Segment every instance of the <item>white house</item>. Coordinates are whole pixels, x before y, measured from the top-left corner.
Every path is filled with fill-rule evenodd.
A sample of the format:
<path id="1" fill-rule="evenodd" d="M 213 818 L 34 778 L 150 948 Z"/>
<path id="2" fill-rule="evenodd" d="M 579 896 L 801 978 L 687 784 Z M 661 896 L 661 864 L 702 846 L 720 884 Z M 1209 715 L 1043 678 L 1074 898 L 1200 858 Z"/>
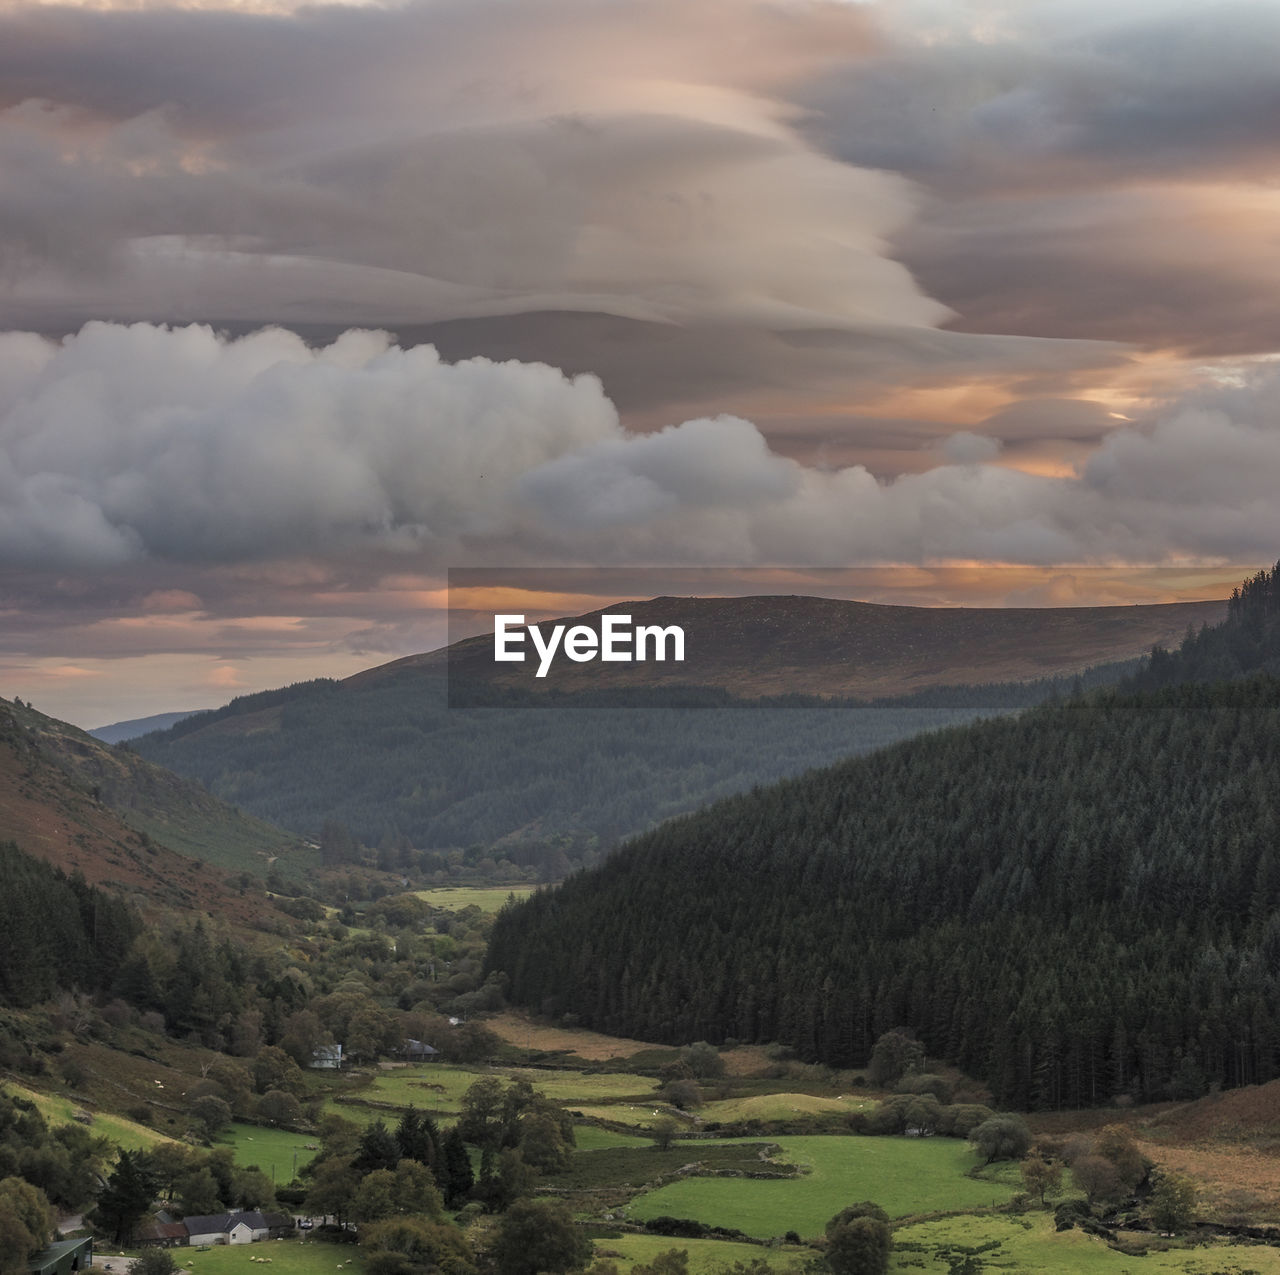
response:
<path id="1" fill-rule="evenodd" d="M 190 1216 L 182 1220 L 188 1235 L 187 1243 L 192 1246 L 212 1245 L 247 1244 L 279 1235 L 293 1224 L 287 1215 L 254 1211 L 237 1211 L 213 1215 Z"/>

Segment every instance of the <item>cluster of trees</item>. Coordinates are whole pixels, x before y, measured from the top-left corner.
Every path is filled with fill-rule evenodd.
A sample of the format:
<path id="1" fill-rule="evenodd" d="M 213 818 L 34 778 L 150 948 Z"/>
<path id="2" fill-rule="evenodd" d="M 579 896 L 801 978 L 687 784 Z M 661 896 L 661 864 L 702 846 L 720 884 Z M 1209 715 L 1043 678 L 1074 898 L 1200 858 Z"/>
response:
<path id="1" fill-rule="evenodd" d="M 145 1151 L 119 1150 L 114 1165 L 97 1194 L 96 1204 L 86 1216 L 118 1245 L 129 1245 L 142 1221 L 162 1202 L 179 1215 L 208 1215 L 232 1209 L 272 1209 L 276 1202 L 273 1184 L 260 1169 L 235 1166 L 231 1147 L 204 1151 L 177 1143 L 160 1143 Z"/>
<path id="2" fill-rule="evenodd" d="M 1188 632 L 1179 648 L 1172 652 L 1160 647 L 1154 648 L 1144 666 L 1127 683 L 1132 689 L 1153 689 L 1190 682 L 1206 683 L 1233 679 L 1261 671 L 1280 677 L 1280 562 L 1273 569 L 1260 571 L 1234 591 L 1228 605 L 1228 618 L 1223 624 Z"/>
<path id="3" fill-rule="evenodd" d="M 142 927 L 131 907 L 113 894 L 89 885 L 78 871 L 67 877 L 62 871 L 21 851 L 13 842 L 0 842 L 0 1003 L 26 1007 L 51 998 L 57 991 L 74 987 L 88 992 L 109 989 L 132 942 Z"/>
<path id="4" fill-rule="evenodd" d="M 26 1258 L 43 1247 L 53 1233 L 54 1204 L 67 1210 L 79 1208 L 92 1200 L 99 1170 L 113 1152 L 111 1145 L 78 1122 L 51 1129 L 35 1105 L 18 1095 L 0 1090 L 0 1275 L 26 1268 Z"/>
<path id="5" fill-rule="evenodd" d="M 930 1052 L 985 1080 L 1004 1107 L 1094 1106 L 1123 1093 L 1144 1099 L 1197 1096 L 1211 1086 L 1265 1082 L 1280 1071 L 1280 682 L 1256 677 L 1209 687 L 1189 683 L 1146 694 L 1109 691 L 916 740 L 717 805 L 647 833 L 601 864 L 498 915 L 486 967 L 508 978 L 510 999 L 611 1033 L 672 1042 L 697 1038 L 787 1042 L 805 1058 L 844 1068 L 865 1063 L 878 1036 L 899 1023 L 911 1027 Z"/>

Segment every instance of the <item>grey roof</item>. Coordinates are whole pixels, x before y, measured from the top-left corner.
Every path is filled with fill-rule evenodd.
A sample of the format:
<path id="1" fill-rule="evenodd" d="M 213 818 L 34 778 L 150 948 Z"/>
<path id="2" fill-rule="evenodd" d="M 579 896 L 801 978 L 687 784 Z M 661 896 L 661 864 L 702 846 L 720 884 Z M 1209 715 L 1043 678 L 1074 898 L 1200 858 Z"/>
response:
<path id="1" fill-rule="evenodd" d="M 191 1216 L 184 1219 L 188 1234 L 203 1234 L 226 1233 L 238 1225 L 243 1224 L 254 1230 L 281 1228 L 292 1225 L 292 1217 L 279 1213 L 265 1213 L 258 1211 L 235 1211 L 214 1215 Z"/>

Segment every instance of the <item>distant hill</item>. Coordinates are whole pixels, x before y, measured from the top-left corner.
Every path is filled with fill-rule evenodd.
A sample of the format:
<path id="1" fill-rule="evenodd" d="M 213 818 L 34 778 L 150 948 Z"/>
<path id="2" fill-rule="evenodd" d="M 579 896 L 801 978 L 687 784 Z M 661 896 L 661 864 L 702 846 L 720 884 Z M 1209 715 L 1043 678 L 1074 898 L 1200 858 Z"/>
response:
<path id="1" fill-rule="evenodd" d="M 556 877 L 603 845 L 714 799 L 933 729 L 1070 691 L 1074 674 L 1097 661 L 1124 660 L 1224 613 L 1225 603 L 1054 611 L 934 610 L 786 597 L 700 600 L 659 599 L 626 605 L 638 623 L 689 619 L 715 658 L 691 663 L 678 678 L 699 688 L 653 685 L 622 675 L 586 686 L 571 670 L 546 693 L 524 684 L 478 683 L 492 708 L 448 708 L 445 681 L 475 675 L 489 638 L 373 668 L 341 682 L 322 680 L 245 697 L 135 742 L 140 754 L 201 782 L 223 799 L 310 837 L 319 835 L 326 820 L 338 821 L 368 845 L 387 847 L 387 866 L 401 866 L 395 846 L 434 849 L 498 844 L 517 863 L 545 862 Z M 884 693 L 873 706 L 831 708 L 793 698 L 805 691 L 825 696 Z M 792 699 L 740 708 L 738 696 L 760 696 L 767 690 L 786 691 Z M 1117 680 L 1131 665 L 1102 669 L 1086 681 Z M 512 708 L 515 702 L 556 706 Z"/>
<path id="2" fill-rule="evenodd" d="M 1188 630 L 1216 624 L 1226 616 L 1226 600 L 1155 605 L 1059 608 L 921 608 L 802 596 L 764 596 L 728 598 L 661 598 L 616 604 L 581 616 L 538 625 L 545 633 L 553 623 L 584 624 L 599 632 L 599 618 L 605 611 L 632 615 L 635 624 L 686 627 L 686 661 L 602 664 L 557 660 L 545 678 L 534 677 L 534 663 L 494 665 L 492 635 L 469 638 L 445 649 L 395 662 L 349 678 L 354 685 L 368 685 L 411 669 L 447 667 L 450 676 L 537 691 L 692 685 L 724 689 L 739 697 L 806 695 L 875 700 L 908 696 L 940 686 L 1026 681 L 1069 674 L 1179 642 Z"/>
<path id="3" fill-rule="evenodd" d="M 136 902 L 210 913 L 253 926 L 270 917 L 273 928 L 281 918 L 262 895 L 244 894 L 226 884 L 226 872 L 186 856 L 124 820 L 105 798 L 105 789 L 113 784 L 121 791 L 131 773 L 143 774 L 162 791 L 167 785 L 159 769 L 132 757 L 115 762 L 108 749 L 75 728 L 28 709 L 0 699 L 0 842 L 12 842 L 22 851 L 69 874 L 78 871 L 90 885 L 104 886 Z M 207 839 L 216 841 L 218 824 L 235 826 L 234 813 L 218 818 L 213 799 L 203 794 Z M 182 818 L 183 827 L 192 836 L 201 819 L 195 802 Z M 172 816 L 177 804 L 171 796 L 192 786 L 171 775 L 168 812 Z M 66 759 L 81 750 L 78 766 Z M 287 838 L 275 832 L 277 845 Z"/>
<path id="4" fill-rule="evenodd" d="M 134 831 L 174 851 L 224 871 L 248 871 L 261 878 L 274 866 L 286 876 L 300 878 L 317 863 L 317 856 L 295 836 L 232 808 L 199 786 L 141 758 L 126 747 L 108 746 L 76 727 L 41 714 L 30 707 L 0 700 L 0 719 L 10 739 L 23 745 L 21 757 L 45 774 L 59 800 L 79 806 L 75 793 L 90 794 L 94 806 Z M 0 838 L 11 837 L 29 851 L 37 852 L 27 839 L 43 825 L 29 823 L 24 837 L 17 806 L 0 809 Z"/>
<path id="5" fill-rule="evenodd" d="M 1234 680 L 1209 685 L 1182 678 L 1149 693 L 1105 689 L 1020 714 L 929 735 L 709 807 L 635 839 L 602 864 L 499 914 L 486 969 L 507 976 L 511 1000 L 598 1030 L 664 1041 L 783 1041 L 807 1058 L 845 1067 L 864 1063 L 878 1034 L 902 1025 L 917 1032 L 929 1051 L 984 1079 L 1002 1102 L 1021 1107 L 1097 1106 L 1122 1094 L 1145 1100 L 1195 1097 L 1208 1089 L 1280 1079 L 1280 680 L 1263 672 L 1280 653 L 1280 623 L 1272 623 L 1277 574 L 1264 574 L 1234 600 L 1226 622 L 1165 660 L 1186 661 L 1201 649 L 1248 649 Z"/>
<path id="6" fill-rule="evenodd" d="M 87 733 L 104 743 L 113 744 L 126 741 L 151 732 L 164 730 L 197 713 L 209 710 L 199 709 L 190 711 L 158 714 L 142 718 L 123 721 L 88 730 Z"/>

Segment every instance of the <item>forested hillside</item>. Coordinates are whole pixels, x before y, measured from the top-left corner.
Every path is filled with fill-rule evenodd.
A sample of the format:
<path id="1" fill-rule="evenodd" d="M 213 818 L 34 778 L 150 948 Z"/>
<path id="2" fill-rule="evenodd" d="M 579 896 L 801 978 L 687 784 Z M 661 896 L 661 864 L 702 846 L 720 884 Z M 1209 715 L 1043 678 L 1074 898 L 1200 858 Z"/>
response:
<path id="1" fill-rule="evenodd" d="M 936 734 L 720 804 L 638 838 L 606 863 L 500 915 L 488 962 L 509 977 L 511 998 L 550 1013 L 572 1012 L 590 1027 L 649 1038 L 784 1041 L 808 1058 L 848 1066 L 864 1062 L 878 1033 L 902 1024 L 917 1032 L 929 1050 L 988 1080 L 1001 1102 L 1022 1106 L 1092 1105 L 1122 1094 L 1151 1099 L 1273 1079 L 1280 1067 L 1280 681 L 1260 675 L 1210 687 L 1187 683 L 1148 693 L 1102 691 L 1023 714 Z M 1226 628 L 1248 628 L 1273 596 L 1275 576 L 1241 595 Z"/>
<path id="2" fill-rule="evenodd" d="M 930 729 L 970 719 L 980 711 L 970 706 L 925 708 L 675 707 L 448 707 L 443 675 L 410 670 L 356 689 L 330 682 L 311 683 L 265 704 L 253 696 L 240 711 L 190 719 L 165 734 L 144 737 L 134 745 L 144 756 L 205 783 L 217 796 L 299 832 L 318 835 L 325 820 L 341 821 L 360 840 L 374 847 L 406 840 L 416 847 L 450 847 L 570 834 L 606 842 L 723 796 Z M 713 702 L 727 704 L 730 697 L 715 691 Z M 653 697 L 669 706 L 669 691 Z"/>
<path id="3" fill-rule="evenodd" d="M 626 606 L 654 623 L 691 617 L 703 656 L 686 666 L 660 666 L 681 684 L 654 687 L 632 666 L 573 666 L 554 684 L 501 685 L 482 669 L 492 641 L 476 639 L 360 673 L 344 682 L 320 680 L 247 696 L 134 742 L 141 755 L 205 784 L 218 797 L 304 835 L 318 838 L 326 822 L 344 825 L 355 841 L 394 852 L 394 846 L 440 850 L 479 844 L 559 842 L 542 865 L 579 860 L 601 846 L 707 802 L 932 729 L 1068 693 L 1079 676 L 1087 686 L 1116 680 L 1133 669 L 1128 660 L 1225 610 L 1223 602 L 1134 607 L 1015 609 L 930 609 L 791 597 L 656 600 Z M 847 696 L 839 709 L 820 707 L 827 699 Z"/>

